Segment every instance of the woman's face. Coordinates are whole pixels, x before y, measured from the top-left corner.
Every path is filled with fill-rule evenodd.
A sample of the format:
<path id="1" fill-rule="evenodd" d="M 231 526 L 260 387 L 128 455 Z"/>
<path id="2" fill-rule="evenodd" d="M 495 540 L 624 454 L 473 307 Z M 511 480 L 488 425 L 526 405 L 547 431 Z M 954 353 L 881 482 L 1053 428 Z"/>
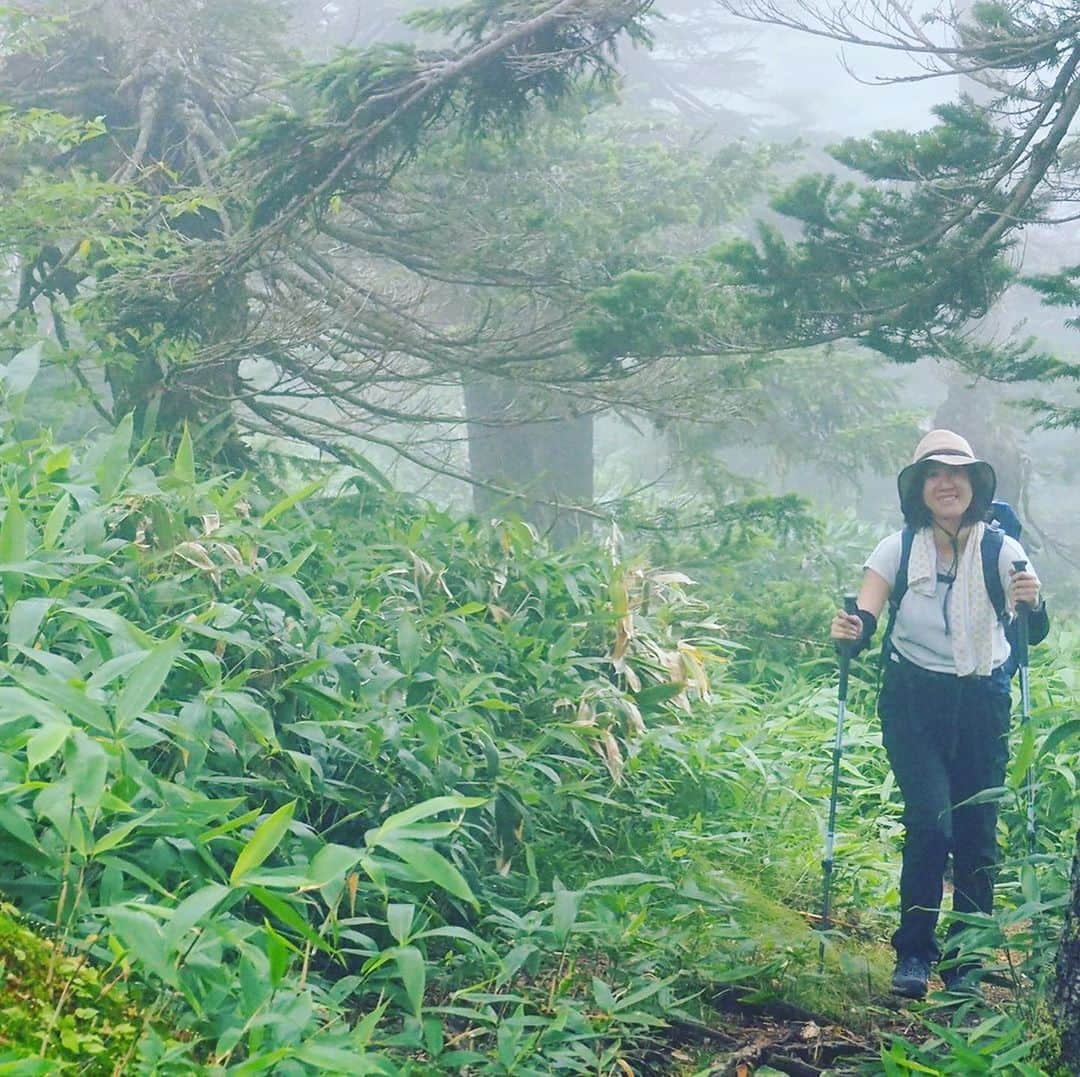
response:
<path id="1" fill-rule="evenodd" d="M 929 463 L 924 474 L 923 496 L 924 502 L 936 521 L 953 527 L 957 526 L 972 502 L 973 490 L 967 468 L 935 463 Z"/>

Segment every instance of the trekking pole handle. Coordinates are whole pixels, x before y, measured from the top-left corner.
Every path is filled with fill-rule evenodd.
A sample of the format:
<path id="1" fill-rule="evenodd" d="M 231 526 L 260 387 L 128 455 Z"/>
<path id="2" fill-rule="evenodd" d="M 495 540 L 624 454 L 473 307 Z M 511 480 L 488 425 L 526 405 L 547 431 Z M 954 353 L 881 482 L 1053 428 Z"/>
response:
<path id="1" fill-rule="evenodd" d="M 1028 662 L 1029 633 L 1028 624 L 1029 604 L 1025 602 L 1017 602 L 1016 607 L 1019 621 L 1017 639 L 1019 653 L 1018 658 L 1020 667 L 1026 667 Z M 1029 563 L 1025 560 L 1019 559 L 1012 562 L 1013 570 L 1018 573 L 1026 571 Z"/>
<path id="2" fill-rule="evenodd" d="M 852 642 L 843 642 L 838 645 L 840 659 L 839 678 L 839 699 L 845 702 L 847 697 L 848 677 L 852 653 Z M 856 595 L 848 593 L 843 596 L 844 611 L 851 616 L 857 613 Z"/>
<path id="3" fill-rule="evenodd" d="M 855 594 L 847 593 L 843 597 L 843 606 L 845 613 L 852 616 L 857 615 L 857 599 Z M 843 653 L 850 654 L 852 647 L 852 642 L 845 642 L 843 645 Z"/>
<path id="4" fill-rule="evenodd" d="M 1028 561 L 1019 559 L 1012 561 L 1012 567 L 1015 573 L 1025 572 L 1028 567 Z M 1029 603 L 1023 602 L 1016 603 L 1018 613 L 1025 615 L 1030 608 Z"/>

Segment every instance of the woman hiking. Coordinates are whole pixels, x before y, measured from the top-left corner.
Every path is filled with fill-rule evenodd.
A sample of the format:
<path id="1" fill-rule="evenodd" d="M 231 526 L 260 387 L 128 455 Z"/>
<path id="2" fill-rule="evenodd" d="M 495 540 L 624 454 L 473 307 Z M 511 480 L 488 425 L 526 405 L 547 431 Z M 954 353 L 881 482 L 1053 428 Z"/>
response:
<path id="1" fill-rule="evenodd" d="M 900 926 L 891 938 L 897 959 L 891 987 L 896 994 L 917 999 L 926 995 L 931 969 L 943 955 L 935 937 L 948 856 L 953 857 L 953 910 L 990 913 L 998 854 L 996 840 L 997 803 L 962 804 L 982 790 L 1003 785 L 1007 766 L 1011 665 L 1004 624 L 1022 602 L 1043 617 L 1038 576 L 1031 570 L 1014 570 L 1013 562 L 1028 561 L 1019 541 L 997 531 L 983 542 L 997 479 L 990 463 L 976 458 L 968 442 L 955 432 L 938 429 L 926 434 L 897 480 L 905 529 L 883 539 L 866 561 L 855 615 L 838 611 L 829 629 L 832 640 L 851 644 L 854 654 L 868 645 L 893 588 L 900 597 L 884 647 L 882 685 L 878 703 L 884 747 L 903 799 L 905 832 L 900 881 Z M 958 963 L 955 947 L 947 941 L 942 977 L 947 989 L 978 992 L 979 966 Z M 986 581 L 997 571 L 1004 608 L 999 616 Z M 900 570 L 906 558 L 906 588 Z M 963 927 L 954 922 L 949 938 Z"/>

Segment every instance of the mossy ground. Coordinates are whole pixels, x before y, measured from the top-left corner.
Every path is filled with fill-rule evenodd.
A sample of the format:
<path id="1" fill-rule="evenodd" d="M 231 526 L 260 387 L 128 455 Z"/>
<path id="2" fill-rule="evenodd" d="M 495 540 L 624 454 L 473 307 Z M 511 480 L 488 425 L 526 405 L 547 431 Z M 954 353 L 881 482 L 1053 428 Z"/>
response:
<path id="1" fill-rule="evenodd" d="M 147 1008 L 134 999 L 113 974 L 108 976 L 81 955 L 66 952 L 57 944 L 43 938 L 20 921 L 14 908 L 0 903 L 0 1068 L 4 1073 L 23 1074 L 76 1072 L 89 1075 L 123 1073 L 149 1023 Z"/>

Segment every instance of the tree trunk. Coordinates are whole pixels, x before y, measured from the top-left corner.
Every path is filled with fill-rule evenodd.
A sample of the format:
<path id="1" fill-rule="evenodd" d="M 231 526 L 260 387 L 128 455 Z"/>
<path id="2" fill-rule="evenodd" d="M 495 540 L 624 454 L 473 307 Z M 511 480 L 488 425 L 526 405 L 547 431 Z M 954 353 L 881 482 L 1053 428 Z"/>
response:
<path id="1" fill-rule="evenodd" d="M 1057 957 L 1052 1002 L 1060 1038 L 1060 1063 L 1066 1073 L 1080 1074 L 1080 831 L 1078 831 L 1071 877 L 1071 900 L 1067 911 L 1061 943 Z"/>
<path id="2" fill-rule="evenodd" d="M 513 513 L 532 524 L 556 546 L 566 546 L 590 530 L 589 518 L 574 510 L 574 506 L 589 505 L 593 499 L 593 416 L 574 414 L 567 398 L 518 387 L 503 379 L 477 378 L 464 385 L 468 426 L 470 472 L 473 479 L 512 491 L 515 496 L 507 496 L 480 484 L 473 487 L 475 511 L 484 516 Z"/>

